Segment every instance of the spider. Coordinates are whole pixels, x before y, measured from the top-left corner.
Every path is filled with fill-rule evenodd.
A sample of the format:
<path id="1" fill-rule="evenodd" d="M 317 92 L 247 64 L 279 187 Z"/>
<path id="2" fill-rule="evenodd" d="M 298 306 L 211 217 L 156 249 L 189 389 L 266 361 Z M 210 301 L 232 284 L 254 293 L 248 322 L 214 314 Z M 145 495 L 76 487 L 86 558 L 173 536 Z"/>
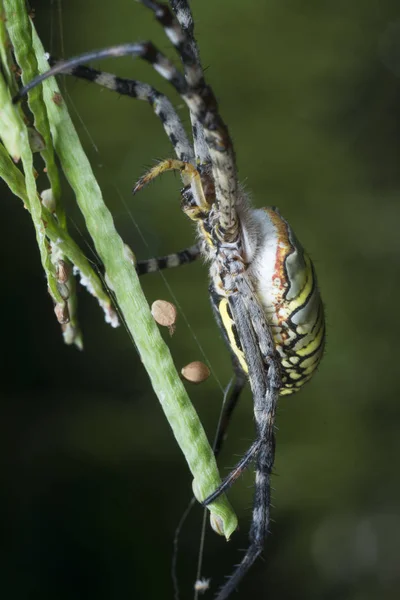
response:
<path id="1" fill-rule="evenodd" d="M 219 454 L 230 419 L 244 385 L 249 380 L 254 401 L 256 439 L 242 458 L 218 488 L 203 503 L 207 505 L 228 489 L 244 470 L 254 461 L 256 465 L 255 490 L 249 545 L 240 563 L 216 596 L 216 600 L 226 600 L 263 550 L 270 519 L 270 483 L 275 451 L 274 426 L 278 396 L 294 393 L 313 376 L 322 357 L 325 337 L 324 311 L 313 266 L 289 225 L 276 208 L 254 209 L 238 180 L 233 144 L 227 127 L 221 117 L 214 93 L 205 80 L 194 33 L 194 24 L 188 0 L 170 0 L 171 8 L 154 0 L 139 0 L 155 14 L 183 63 L 183 74 L 150 42 L 121 45 L 86 53 L 66 61 L 48 60 L 54 66 L 20 91 L 19 97 L 52 74 L 63 73 L 91 81 L 124 95 L 147 101 L 161 121 L 177 157 L 162 161 L 142 177 L 133 189 L 135 193 L 161 173 L 171 170 L 180 172 L 183 183 L 181 209 L 196 224 L 199 240 L 197 244 L 180 252 L 137 263 L 137 271 L 142 274 L 188 263 L 202 255 L 210 264 L 210 300 L 216 319 L 231 352 L 236 380 L 225 408 L 215 450 Z M 88 67 L 82 63 L 104 58 L 125 55 L 139 57 L 150 63 L 156 71 L 174 87 L 188 107 L 191 121 L 193 144 L 189 140 L 183 126 L 168 98 L 146 83 L 122 78 Z"/>

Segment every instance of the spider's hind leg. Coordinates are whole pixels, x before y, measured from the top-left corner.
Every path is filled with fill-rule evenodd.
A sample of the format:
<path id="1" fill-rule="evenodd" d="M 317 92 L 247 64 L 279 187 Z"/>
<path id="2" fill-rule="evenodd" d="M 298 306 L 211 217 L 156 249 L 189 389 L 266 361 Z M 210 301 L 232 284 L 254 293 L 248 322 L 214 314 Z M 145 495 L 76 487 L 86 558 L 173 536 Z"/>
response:
<path id="1" fill-rule="evenodd" d="M 253 451 L 253 456 L 256 460 L 256 473 L 255 490 L 250 539 L 250 544 L 241 562 L 217 595 L 215 600 L 224 600 L 229 597 L 248 570 L 262 552 L 270 521 L 270 503 L 271 477 L 274 460 L 275 446 L 274 429 L 275 413 L 281 385 L 280 367 L 271 333 L 263 311 L 247 278 L 239 275 L 236 279 L 237 294 L 233 294 L 229 299 L 233 317 L 238 326 L 240 340 L 246 359 L 253 396 L 257 438 L 243 460 Z"/>

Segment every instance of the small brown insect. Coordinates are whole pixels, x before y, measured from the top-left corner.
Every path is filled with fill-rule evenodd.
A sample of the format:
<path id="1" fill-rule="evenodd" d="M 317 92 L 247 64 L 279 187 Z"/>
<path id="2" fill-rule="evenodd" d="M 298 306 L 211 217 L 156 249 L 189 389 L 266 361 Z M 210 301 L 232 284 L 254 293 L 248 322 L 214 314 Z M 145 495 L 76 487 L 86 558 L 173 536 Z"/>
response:
<path id="1" fill-rule="evenodd" d="M 177 315 L 177 311 L 175 306 L 171 303 L 167 301 L 163 300 L 156 300 L 151 307 L 151 312 L 153 317 L 158 324 L 163 326 L 168 327 L 170 335 L 174 334 Z"/>
<path id="2" fill-rule="evenodd" d="M 205 364 L 200 361 L 194 361 L 182 368 L 181 373 L 184 378 L 188 381 L 192 383 L 200 383 L 206 380 L 210 375 L 210 370 Z"/>

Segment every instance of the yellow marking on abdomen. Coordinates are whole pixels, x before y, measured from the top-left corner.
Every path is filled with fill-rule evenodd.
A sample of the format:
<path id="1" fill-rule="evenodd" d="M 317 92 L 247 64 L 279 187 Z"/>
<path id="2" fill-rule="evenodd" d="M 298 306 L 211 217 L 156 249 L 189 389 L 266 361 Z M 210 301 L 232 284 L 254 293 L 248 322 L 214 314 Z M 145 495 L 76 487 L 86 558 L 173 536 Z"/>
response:
<path id="1" fill-rule="evenodd" d="M 248 369 L 243 350 L 239 347 L 237 338 L 234 333 L 235 323 L 230 314 L 229 313 L 229 304 L 227 298 L 222 298 L 218 306 L 218 308 L 221 318 L 223 324 L 228 337 L 229 343 L 232 350 L 239 361 L 240 365 L 245 373 L 248 374 Z"/>

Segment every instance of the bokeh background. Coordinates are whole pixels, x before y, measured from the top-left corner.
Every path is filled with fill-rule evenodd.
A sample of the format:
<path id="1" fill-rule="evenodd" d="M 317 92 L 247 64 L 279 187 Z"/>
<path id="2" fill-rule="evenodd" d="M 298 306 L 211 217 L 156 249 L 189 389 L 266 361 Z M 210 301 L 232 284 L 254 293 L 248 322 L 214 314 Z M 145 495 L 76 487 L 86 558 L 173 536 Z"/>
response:
<path id="1" fill-rule="evenodd" d="M 328 331 L 326 356 L 315 379 L 295 397 L 282 399 L 279 407 L 272 525 L 263 560 L 259 560 L 233 597 L 239 599 L 392 600 L 400 596 L 399 368 L 400 154 L 400 9 L 398 0 L 245 0 L 192 0 L 203 61 L 235 143 L 241 178 L 252 192 L 255 205 L 277 205 L 314 259 L 326 308 Z M 3 557 L 0 564 L 2 597 L 17 599 L 173 599 L 170 571 L 174 530 L 191 495 L 191 477 L 125 329 L 110 330 L 94 300 L 82 289 L 78 292 L 85 351 L 64 346 L 46 289 L 29 215 L 2 186 L 1 281 L 1 438 L 3 445 L 1 509 Z M 193 242 L 193 227 L 179 211 L 179 180 L 169 174 L 133 200 L 130 193 L 133 183 L 154 160 L 172 155 L 167 138 L 149 106 L 76 81 L 67 80 L 71 111 L 120 233 L 140 258 L 171 252 Z M 36 24 L 51 53 L 67 57 L 98 47 L 150 38 L 173 57 L 168 44 L 149 11 L 132 0 L 54 2 L 35 0 Z M 177 367 L 202 357 L 200 344 L 223 386 L 230 379 L 230 359 L 213 319 L 207 296 L 207 270 L 196 264 L 165 274 L 181 311 L 175 336 L 167 339 Z M 251 471 L 231 490 L 230 497 L 240 517 L 240 530 L 228 545 L 208 530 L 203 575 L 211 578 L 213 591 L 225 579 L 247 545 L 253 483 Z M 192 598 L 202 511 L 197 507 L 185 527 L 179 543 L 178 571 L 182 600 Z M 253 436 L 251 397 L 248 390 L 236 414 L 221 460 L 222 474 L 243 453 Z M 188 390 L 211 437 L 215 428 L 223 396 L 214 378 Z M 148 66 L 128 58 L 102 63 L 103 68 L 152 83 L 176 100 L 182 117 L 189 122 L 182 103 Z M 82 220 L 66 185 L 64 191 L 72 233 L 94 261 Z M 172 298 L 159 274 L 142 280 L 148 298 Z"/>

